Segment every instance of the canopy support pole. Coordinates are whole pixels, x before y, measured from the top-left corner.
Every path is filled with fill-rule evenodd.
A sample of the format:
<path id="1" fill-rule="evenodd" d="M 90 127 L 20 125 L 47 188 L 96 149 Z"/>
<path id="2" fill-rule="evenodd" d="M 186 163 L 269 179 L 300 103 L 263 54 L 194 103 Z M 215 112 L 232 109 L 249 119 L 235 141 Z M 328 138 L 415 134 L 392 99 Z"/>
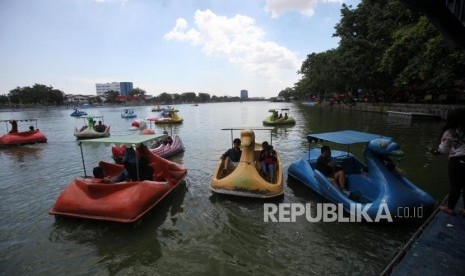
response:
<path id="1" fill-rule="evenodd" d="M 84 171 L 84 176 L 87 177 L 85 164 L 84 159 L 83 151 L 82 146 L 82 142 L 79 142 L 80 149 L 81 153 L 82 163 Z"/>
<path id="2" fill-rule="evenodd" d="M 137 176 L 137 180 L 140 181 L 139 165 L 139 154 L 137 150 L 136 145 L 133 144 L 132 147 L 135 153 L 136 157 L 136 168 Z"/>

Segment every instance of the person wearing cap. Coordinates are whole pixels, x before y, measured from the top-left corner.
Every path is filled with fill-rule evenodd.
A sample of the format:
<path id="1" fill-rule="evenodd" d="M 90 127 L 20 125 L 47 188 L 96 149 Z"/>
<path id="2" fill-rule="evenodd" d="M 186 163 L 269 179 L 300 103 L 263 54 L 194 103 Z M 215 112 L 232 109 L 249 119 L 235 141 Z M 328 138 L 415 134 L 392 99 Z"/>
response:
<path id="1" fill-rule="evenodd" d="M 233 171 L 237 166 L 240 160 L 242 151 L 240 150 L 241 141 L 238 137 L 233 140 L 233 147 L 227 150 L 221 157 L 221 159 L 224 159 L 224 167 L 221 174 L 226 175 L 228 171 Z"/>

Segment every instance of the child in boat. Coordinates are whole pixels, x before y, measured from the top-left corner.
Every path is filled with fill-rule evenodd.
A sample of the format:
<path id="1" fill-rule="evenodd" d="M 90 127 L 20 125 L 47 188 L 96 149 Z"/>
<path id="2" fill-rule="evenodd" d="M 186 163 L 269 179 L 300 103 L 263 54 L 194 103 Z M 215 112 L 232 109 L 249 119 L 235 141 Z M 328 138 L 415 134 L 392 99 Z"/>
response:
<path id="1" fill-rule="evenodd" d="M 115 183 L 125 181 L 127 180 L 127 174 L 125 170 L 120 176 L 119 176 L 112 178 L 107 177 L 102 167 L 98 166 L 93 168 L 93 174 L 94 178 L 96 178 L 101 179 L 103 183 Z"/>
<path id="2" fill-rule="evenodd" d="M 268 171 L 268 178 L 269 182 L 273 182 L 274 180 L 274 173 L 277 160 L 277 154 L 272 145 L 269 145 L 267 141 L 262 142 L 262 150 L 261 150 L 259 155 L 259 159 L 261 166 L 261 170 L 262 176 L 266 177 Z"/>

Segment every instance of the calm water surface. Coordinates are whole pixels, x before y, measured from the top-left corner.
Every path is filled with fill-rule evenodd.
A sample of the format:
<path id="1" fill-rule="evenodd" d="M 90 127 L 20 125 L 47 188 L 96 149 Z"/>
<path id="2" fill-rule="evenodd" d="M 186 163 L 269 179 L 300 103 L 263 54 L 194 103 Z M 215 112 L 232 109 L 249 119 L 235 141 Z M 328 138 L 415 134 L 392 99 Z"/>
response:
<path id="1" fill-rule="evenodd" d="M 2 223 L 0 227 L 0 275 L 59 274 L 89 274 L 110 275 L 119 274 L 178 275 L 193 274 L 228 275 L 241 273 L 265 275 L 310 275 L 314 274 L 375 275 L 381 272 L 401 246 L 408 240 L 419 224 L 320 223 L 311 223 L 302 218 L 295 223 L 264 223 L 263 218 L 263 201 L 241 199 L 212 195 L 208 187 L 220 155 L 230 146 L 230 133 L 220 128 L 239 126 L 260 126 L 269 108 L 289 108 L 297 123 L 294 127 L 276 128 L 272 133 L 273 143 L 283 160 L 285 176 L 285 196 L 271 202 L 325 202 L 310 190 L 294 180 L 287 180 L 287 167 L 309 148 L 305 138 L 308 133 L 349 129 L 372 132 L 394 137 L 401 145 L 406 155 L 399 163 L 409 179 L 439 201 L 447 192 L 446 158 L 430 156 L 429 150 L 437 138 L 442 122 L 404 121 L 380 114 L 306 107 L 288 103 L 246 102 L 176 106 L 185 122 L 172 131 L 181 136 L 186 147 L 186 152 L 172 159 L 188 167 L 187 183 L 175 191 L 140 221 L 131 225 L 73 219 L 56 219 L 48 213 L 60 193 L 75 177 L 83 174 L 80 152 L 73 135 L 74 126 L 82 126 L 82 121 L 69 116 L 72 110 L 48 109 L 0 113 L 0 119 L 39 118 L 38 127 L 48 136 L 48 143 L 17 148 L 0 150 L 0 215 Z M 132 134 L 129 130 L 132 120 L 119 118 L 122 108 L 96 108 L 86 110 L 91 114 L 104 115 L 104 122 L 111 126 L 112 135 Z M 96 149 L 84 148 L 87 172 L 101 159 L 111 161 L 109 148 L 101 147 Z M 150 106 L 134 107 L 139 118 L 155 116 Z M 257 141 L 270 140 L 269 133 L 258 132 L 256 136 Z M 352 147 L 353 153 L 361 153 L 362 147 Z M 0 134 L 6 133 L 6 126 L 1 125 Z M 157 126 L 155 132 L 160 133 L 164 129 Z M 20 130 L 28 126 L 20 124 Z"/>

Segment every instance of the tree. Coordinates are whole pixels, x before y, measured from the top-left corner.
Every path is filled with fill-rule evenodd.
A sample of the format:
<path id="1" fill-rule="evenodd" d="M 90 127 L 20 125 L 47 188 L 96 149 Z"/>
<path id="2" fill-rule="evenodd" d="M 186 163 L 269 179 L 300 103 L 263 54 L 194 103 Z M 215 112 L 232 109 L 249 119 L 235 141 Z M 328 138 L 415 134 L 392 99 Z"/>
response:
<path id="1" fill-rule="evenodd" d="M 198 93 L 198 101 L 201 102 L 210 102 L 210 94 L 206 93 Z"/>
<path id="2" fill-rule="evenodd" d="M 19 104 L 32 105 L 60 105 L 64 103 L 64 94 L 62 91 L 55 89 L 54 90 L 52 86 L 48 86 L 40 84 L 36 84 L 32 87 L 18 87 L 10 91 L 8 95 L 10 99 L 11 103 Z"/>
<path id="3" fill-rule="evenodd" d="M 140 98 L 145 98 L 146 92 L 145 90 L 138 88 L 134 88 L 130 93 L 129 95 L 133 97 Z"/>
<path id="4" fill-rule="evenodd" d="M 165 92 L 163 92 L 163 93 L 159 95 L 159 101 L 162 103 L 167 104 L 171 104 L 172 102 L 172 96 L 169 94 Z"/>
<path id="5" fill-rule="evenodd" d="M 187 93 L 183 93 L 181 96 L 182 101 L 185 102 L 191 103 L 196 101 L 196 93 L 194 92 L 185 92 Z"/>
<path id="6" fill-rule="evenodd" d="M 112 90 L 105 92 L 105 95 L 104 93 L 107 102 L 110 103 L 116 103 L 120 101 L 118 101 L 119 93 L 119 92 Z"/>

